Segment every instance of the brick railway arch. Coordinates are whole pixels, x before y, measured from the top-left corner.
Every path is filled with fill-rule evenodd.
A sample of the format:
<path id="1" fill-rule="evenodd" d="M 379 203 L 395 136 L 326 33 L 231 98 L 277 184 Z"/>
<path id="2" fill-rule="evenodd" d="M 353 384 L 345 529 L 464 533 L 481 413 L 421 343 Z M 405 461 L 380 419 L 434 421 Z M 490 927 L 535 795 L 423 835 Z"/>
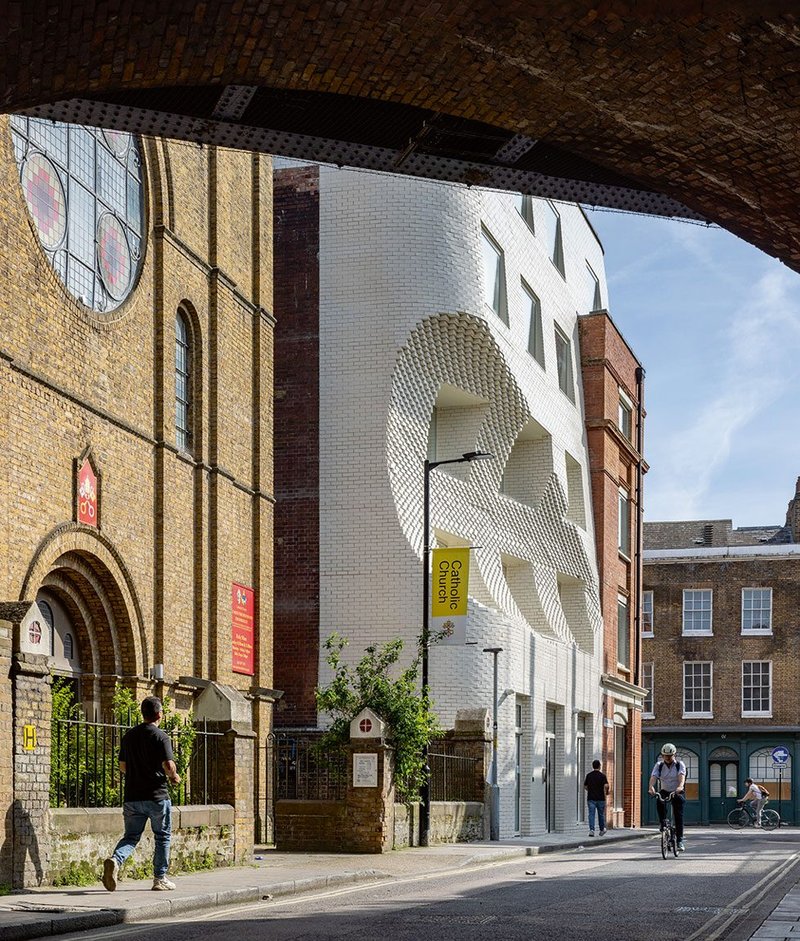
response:
<path id="1" fill-rule="evenodd" d="M 110 541 L 100 533 L 87 532 L 86 528 L 77 524 L 67 524 L 53 530 L 42 540 L 29 565 L 20 593 L 20 600 L 40 597 L 55 598 L 65 612 L 74 631 L 76 648 L 80 651 L 80 667 L 87 680 L 80 696 L 85 703 L 108 705 L 117 678 L 140 678 L 148 675 L 149 655 L 141 606 L 131 577 L 119 553 Z"/>
<path id="2" fill-rule="evenodd" d="M 33 0 L 0 19 L 0 111 L 33 109 L 42 116 L 132 131 L 528 192 L 540 196 L 714 221 L 800 271 L 800 167 L 797 131 L 800 119 L 800 13 L 789 3 L 752 4 L 751 0 L 712 0 L 703 4 L 600 4 L 586 0 L 456 0 L 440 5 L 408 0 L 389 9 L 368 1 L 310 6 L 294 0 L 210 4 L 81 0 L 61 6 Z"/>

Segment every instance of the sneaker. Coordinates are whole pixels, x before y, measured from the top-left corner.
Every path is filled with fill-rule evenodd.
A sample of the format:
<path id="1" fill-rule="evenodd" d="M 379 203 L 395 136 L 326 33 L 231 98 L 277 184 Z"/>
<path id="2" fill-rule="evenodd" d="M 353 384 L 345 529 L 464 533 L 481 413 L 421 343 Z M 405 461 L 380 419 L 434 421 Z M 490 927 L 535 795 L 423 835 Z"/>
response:
<path id="1" fill-rule="evenodd" d="M 606 834 L 607 830 L 606 828 L 602 828 L 601 830 L 600 828 L 599 834 L 600 836 L 604 836 Z"/>
<path id="2" fill-rule="evenodd" d="M 172 891 L 176 889 L 176 884 L 165 876 L 154 879 L 152 891 Z"/>
<path id="3" fill-rule="evenodd" d="M 104 860 L 103 869 L 102 882 L 105 888 L 112 893 L 117 887 L 117 880 L 119 869 L 119 864 L 115 858 L 109 857 Z"/>
<path id="4" fill-rule="evenodd" d="M 685 847 L 684 840 L 680 839 L 677 844 L 678 851 L 681 852 L 685 851 Z"/>
<path id="5" fill-rule="evenodd" d="M 594 830 L 590 830 L 589 832 L 589 836 L 592 837 L 596 836 L 595 835 L 595 831 Z"/>

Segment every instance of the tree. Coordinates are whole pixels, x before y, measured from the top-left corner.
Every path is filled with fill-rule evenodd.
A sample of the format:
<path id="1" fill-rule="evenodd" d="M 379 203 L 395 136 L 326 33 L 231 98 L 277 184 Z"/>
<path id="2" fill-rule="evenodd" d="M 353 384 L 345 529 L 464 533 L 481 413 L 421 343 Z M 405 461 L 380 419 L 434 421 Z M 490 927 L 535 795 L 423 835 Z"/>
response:
<path id="1" fill-rule="evenodd" d="M 329 753 L 339 752 L 349 743 L 349 723 L 363 708 L 369 707 L 387 723 L 395 753 L 396 793 L 402 802 L 417 800 L 423 780 L 423 752 L 432 740 L 443 733 L 432 711 L 427 688 L 420 693 L 418 686 L 420 655 L 394 679 L 391 675 L 403 650 L 403 641 L 398 638 L 379 647 L 375 645 L 368 646 L 361 660 L 353 668 L 343 661 L 342 652 L 349 641 L 335 632 L 325 641 L 326 661 L 333 673 L 333 678 L 327 686 L 315 689 L 317 709 L 331 717 L 332 723 L 323 736 L 320 748 Z"/>

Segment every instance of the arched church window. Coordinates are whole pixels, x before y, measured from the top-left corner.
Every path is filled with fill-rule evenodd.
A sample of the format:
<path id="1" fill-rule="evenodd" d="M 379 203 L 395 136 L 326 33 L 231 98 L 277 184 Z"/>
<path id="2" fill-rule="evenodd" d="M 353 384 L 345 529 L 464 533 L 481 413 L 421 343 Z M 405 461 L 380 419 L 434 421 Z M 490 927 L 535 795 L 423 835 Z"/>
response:
<path id="1" fill-rule="evenodd" d="M 192 414 L 191 355 L 190 332 L 186 315 L 182 310 L 178 310 L 176 317 L 175 385 L 176 409 L 176 443 L 179 449 L 185 451 L 190 451 L 192 447 Z"/>
<path id="2" fill-rule="evenodd" d="M 50 263 L 70 294 L 86 307 L 97 312 L 109 312 L 118 307 L 132 292 L 141 265 L 144 236 L 143 190 L 141 157 L 135 138 L 127 133 L 104 130 L 13 114 L 10 120 L 11 132 L 21 185 L 39 241 Z"/>

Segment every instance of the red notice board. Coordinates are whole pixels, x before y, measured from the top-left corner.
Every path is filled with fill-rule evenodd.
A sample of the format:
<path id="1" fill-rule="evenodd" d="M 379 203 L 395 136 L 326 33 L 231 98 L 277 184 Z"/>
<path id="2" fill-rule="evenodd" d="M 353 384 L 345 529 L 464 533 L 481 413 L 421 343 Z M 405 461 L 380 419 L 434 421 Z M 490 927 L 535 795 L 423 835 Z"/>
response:
<path id="1" fill-rule="evenodd" d="M 254 672 L 254 634 L 255 594 L 252 588 L 233 583 L 232 588 L 232 670 L 236 673 L 253 676 Z"/>

